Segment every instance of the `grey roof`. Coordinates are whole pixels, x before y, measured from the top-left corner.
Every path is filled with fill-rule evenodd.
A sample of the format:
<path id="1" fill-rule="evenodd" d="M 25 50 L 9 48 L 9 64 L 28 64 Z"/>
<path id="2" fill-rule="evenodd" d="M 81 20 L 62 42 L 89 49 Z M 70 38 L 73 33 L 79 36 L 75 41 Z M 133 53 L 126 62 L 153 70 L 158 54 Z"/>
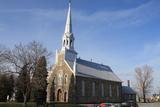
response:
<path id="1" fill-rule="evenodd" d="M 78 65 L 79 64 L 81 64 L 92 68 L 96 69 L 100 71 L 103 71 L 112 72 L 111 68 L 110 67 L 106 65 L 100 64 L 94 62 L 83 60 L 79 58 L 77 60 Z"/>
<path id="2" fill-rule="evenodd" d="M 105 80 L 118 82 L 122 82 L 114 73 L 109 66 L 104 65 L 93 62 L 88 61 L 80 59 L 77 59 L 76 64 L 76 70 L 75 74 L 76 76 L 80 76 L 89 78 L 93 78 Z M 68 60 L 66 60 L 66 61 L 73 71 L 73 69 L 74 63 Z"/>
<path id="3" fill-rule="evenodd" d="M 130 87 L 126 86 L 122 86 L 122 93 L 125 94 L 136 94 L 136 92 Z"/>

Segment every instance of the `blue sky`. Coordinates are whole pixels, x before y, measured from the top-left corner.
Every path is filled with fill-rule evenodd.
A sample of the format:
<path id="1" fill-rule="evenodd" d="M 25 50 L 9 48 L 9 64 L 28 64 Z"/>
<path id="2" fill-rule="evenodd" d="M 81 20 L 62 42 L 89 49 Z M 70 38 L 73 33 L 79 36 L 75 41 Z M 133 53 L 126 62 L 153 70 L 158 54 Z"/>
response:
<path id="1" fill-rule="evenodd" d="M 160 5 L 160 0 L 72 0 L 72 6 L 73 28 L 74 35 L 76 39 L 75 42 L 75 47 L 78 53 L 78 56 L 84 59 L 89 60 L 91 59 L 96 62 L 106 64 L 110 66 L 121 79 L 125 82 L 129 79 L 134 83 L 134 71 L 135 67 L 140 66 L 147 64 L 153 67 L 154 71 L 154 78 L 155 76 L 154 85 L 156 91 L 158 84 L 159 86 L 160 78 L 160 72 L 159 74 L 160 66 L 159 64 L 160 60 Z M 60 49 L 61 45 L 61 38 L 63 34 L 64 30 L 68 6 L 68 0 L 0 0 L 0 43 L 5 45 L 11 47 L 20 42 L 27 43 L 33 40 L 39 41 L 43 43 L 48 49 L 54 53 L 56 49 Z M 54 57 L 50 62 L 54 63 Z"/>

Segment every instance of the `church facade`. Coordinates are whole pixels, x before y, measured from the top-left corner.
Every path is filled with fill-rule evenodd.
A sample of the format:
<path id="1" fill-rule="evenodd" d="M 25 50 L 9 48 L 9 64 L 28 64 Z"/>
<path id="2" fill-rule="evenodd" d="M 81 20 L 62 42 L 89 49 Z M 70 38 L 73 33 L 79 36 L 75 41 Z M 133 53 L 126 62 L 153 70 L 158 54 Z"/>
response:
<path id="1" fill-rule="evenodd" d="M 69 6 L 67 18 L 64 35 L 63 34 L 62 41 L 62 47 L 60 51 L 56 52 L 56 58 L 55 63 L 48 75 L 47 82 L 48 82 L 47 91 L 47 102 L 56 102 L 77 103 L 91 103 L 110 102 L 121 102 L 122 94 L 122 82 L 115 74 L 109 66 L 90 61 L 85 60 L 83 59 L 77 58 L 77 53 L 75 49 L 74 48 L 74 41 L 75 39 L 72 30 L 71 9 L 71 3 L 69 3 Z"/>

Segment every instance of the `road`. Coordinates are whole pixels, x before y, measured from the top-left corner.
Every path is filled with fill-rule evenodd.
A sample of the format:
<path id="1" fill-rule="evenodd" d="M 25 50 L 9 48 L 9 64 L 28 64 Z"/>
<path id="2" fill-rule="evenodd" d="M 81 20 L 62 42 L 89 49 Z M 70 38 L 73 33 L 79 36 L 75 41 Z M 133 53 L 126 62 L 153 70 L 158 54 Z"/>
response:
<path id="1" fill-rule="evenodd" d="M 160 103 L 139 103 L 139 105 L 138 103 L 139 107 L 160 107 Z"/>
<path id="2" fill-rule="evenodd" d="M 160 103 L 138 103 L 139 107 L 160 107 Z M 81 106 L 88 107 L 95 107 L 94 104 L 80 104 Z"/>

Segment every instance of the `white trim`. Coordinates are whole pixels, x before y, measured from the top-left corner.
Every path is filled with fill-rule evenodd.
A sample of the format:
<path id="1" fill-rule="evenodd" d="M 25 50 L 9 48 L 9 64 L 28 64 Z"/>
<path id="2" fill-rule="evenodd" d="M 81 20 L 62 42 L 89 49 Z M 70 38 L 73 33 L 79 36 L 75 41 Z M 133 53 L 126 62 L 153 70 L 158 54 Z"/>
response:
<path id="1" fill-rule="evenodd" d="M 73 73 L 75 76 L 75 73 L 70 66 L 64 58 L 64 61 L 69 68 Z"/>
<path id="2" fill-rule="evenodd" d="M 76 86 L 76 75 L 74 71 L 73 69 L 72 71 L 72 69 L 65 59 L 64 60 L 64 61 L 71 71 L 73 73 L 74 77 L 74 86 Z"/>

